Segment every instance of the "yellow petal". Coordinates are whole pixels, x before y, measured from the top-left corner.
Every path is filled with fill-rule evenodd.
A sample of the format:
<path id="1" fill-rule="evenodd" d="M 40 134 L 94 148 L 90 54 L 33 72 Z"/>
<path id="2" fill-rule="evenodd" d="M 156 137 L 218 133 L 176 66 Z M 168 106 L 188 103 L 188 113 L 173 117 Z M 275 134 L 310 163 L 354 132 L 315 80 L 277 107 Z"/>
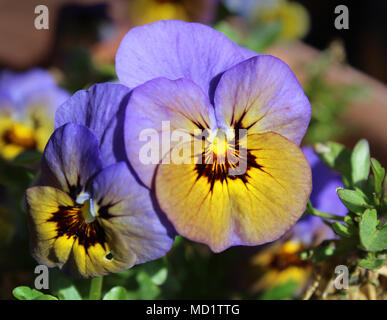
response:
<path id="1" fill-rule="evenodd" d="M 247 136 L 247 148 L 249 152 L 248 168 L 246 174 L 239 176 L 227 176 L 226 180 L 212 179 L 210 169 L 199 177 L 198 166 L 193 163 L 195 156 L 191 156 L 191 164 L 161 164 L 158 168 L 155 183 L 155 189 L 158 202 L 180 234 L 192 240 L 206 243 L 216 252 L 221 251 L 232 245 L 257 245 L 277 239 L 298 220 L 303 213 L 311 191 L 311 173 L 309 165 L 300 148 L 294 143 L 275 133 L 270 132 L 262 134 L 255 134 Z M 190 162 L 186 159 L 184 163 Z"/>
<path id="2" fill-rule="evenodd" d="M 93 277 L 102 276 L 110 273 L 123 271 L 133 266 L 136 258 L 126 246 L 121 236 L 112 226 L 110 222 L 102 219 L 98 220 L 102 227 L 106 237 L 106 241 L 102 243 L 97 242 L 91 245 L 87 246 L 81 243 L 79 238 L 75 240 L 70 256 L 64 267 L 73 274 L 79 275 L 82 277 Z"/>
<path id="3" fill-rule="evenodd" d="M 57 223 L 53 221 L 49 221 L 60 209 L 60 207 L 70 207 L 75 204 L 69 195 L 55 188 L 49 187 L 32 187 L 27 190 L 26 195 L 27 205 L 30 221 L 32 246 L 33 254 L 39 262 L 51 267 L 56 266 L 60 266 L 64 263 L 68 256 L 74 241 L 73 239 L 66 239 L 63 237 L 58 237 L 57 227 Z"/>

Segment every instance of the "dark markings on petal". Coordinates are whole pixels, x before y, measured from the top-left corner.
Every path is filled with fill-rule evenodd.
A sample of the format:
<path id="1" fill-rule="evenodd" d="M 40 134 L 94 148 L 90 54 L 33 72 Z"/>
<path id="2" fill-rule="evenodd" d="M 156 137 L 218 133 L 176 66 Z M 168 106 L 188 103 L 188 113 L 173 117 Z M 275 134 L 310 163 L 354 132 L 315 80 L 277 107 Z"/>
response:
<path id="1" fill-rule="evenodd" d="M 231 174 L 229 170 L 237 168 L 231 163 L 227 160 L 220 164 L 216 162 L 216 156 L 213 163 L 205 163 L 205 155 L 203 152 L 202 159 L 202 164 L 195 164 L 195 171 L 197 172 L 197 176 L 196 181 L 202 178 L 206 178 L 210 186 L 210 191 L 212 192 L 216 181 L 224 182 L 228 183 L 227 179 L 234 180 L 239 179 L 243 181 L 244 184 L 247 184 L 250 177 L 248 171 L 254 168 L 264 171 L 263 166 L 257 163 L 257 158 L 247 150 L 247 163 L 245 159 L 239 158 L 239 161 L 245 162 L 246 168 L 246 172 L 239 174 Z"/>
<path id="2" fill-rule="evenodd" d="M 99 208 L 98 213 L 100 217 L 100 218 L 105 219 L 109 219 L 115 216 L 109 213 L 109 209 L 115 205 L 116 204 L 108 204 Z M 100 200 L 98 205 L 100 206 L 101 202 Z"/>
<path id="3" fill-rule="evenodd" d="M 78 173 L 77 180 L 77 181 L 75 185 L 71 185 L 67 179 L 67 176 L 65 176 L 67 185 L 68 185 L 70 197 L 74 200 L 76 200 L 77 197 L 81 192 L 84 186 L 81 185 L 80 179 L 80 175 Z"/>
<path id="4" fill-rule="evenodd" d="M 24 149 L 25 150 L 36 150 L 37 148 L 37 142 L 35 136 L 33 132 L 31 132 L 30 136 L 21 135 L 19 134 L 16 126 L 13 126 L 4 132 L 1 138 L 6 145 L 15 145 Z"/>
<path id="5" fill-rule="evenodd" d="M 233 110 L 231 125 L 234 128 L 236 136 L 233 144 L 228 144 L 228 148 L 232 150 L 221 163 L 217 163 L 217 158 L 214 153 L 212 163 L 207 162 L 207 157 L 209 150 L 204 149 L 201 155 L 201 162 L 195 165 L 195 170 L 197 173 L 196 181 L 201 178 L 205 177 L 210 185 L 210 192 L 212 192 L 216 181 L 224 182 L 228 183 L 228 179 L 233 180 L 240 179 L 245 184 L 246 188 L 250 177 L 249 172 L 252 168 L 256 168 L 268 174 L 264 169 L 262 165 L 259 164 L 257 158 L 251 152 L 252 150 L 241 148 L 239 142 L 242 137 L 246 134 L 248 129 L 249 129 L 262 119 L 258 119 L 245 127 L 242 123 L 248 111 L 246 107 L 237 121 L 235 118 L 235 110 Z M 246 168 L 245 172 L 241 172 L 238 175 L 238 168 Z M 231 168 L 232 169 L 236 170 L 235 174 L 230 173 Z M 233 159 L 227 159 L 230 155 Z"/>
<path id="6" fill-rule="evenodd" d="M 56 230 L 57 234 L 56 238 L 67 236 L 68 239 L 73 237 L 78 240 L 80 245 L 84 247 L 87 253 L 88 248 L 99 243 L 106 250 L 106 235 L 103 229 L 100 225 L 97 220 L 90 223 L 86 223 L 81 212 L 81 206 L 60 206 L 56 212 L 46 222 L 56 222 Z"/>

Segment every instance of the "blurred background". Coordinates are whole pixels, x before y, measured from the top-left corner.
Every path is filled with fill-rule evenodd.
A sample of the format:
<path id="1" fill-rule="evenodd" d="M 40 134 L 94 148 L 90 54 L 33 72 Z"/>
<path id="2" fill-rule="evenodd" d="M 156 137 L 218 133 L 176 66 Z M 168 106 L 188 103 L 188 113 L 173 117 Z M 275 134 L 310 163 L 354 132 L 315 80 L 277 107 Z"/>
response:
<path id="1" fill-rule="evenodd" d="M 295 72 L 312 104 L 312 120 L 303 144 L 308 152 L 314 175 L 320 175 L 325 170 L 308 147 L 319 142 L 334 140 L 351 147 L 361 138 L 369 139 L 372 155 L 387 167 L 387 70 L 385 63 L 387 56 L 387 2 L 382 0 L 364 2 L 324 0 L 307 1 L 265 0 L 10 0 L 0 0 L 0 299 L 12 299 L 12 289 L 19 285 L 33 285 L 35 261 L 30 257 L 28 249 L 28 234 L 23 201 L 24 190 L 39 179 L 39 160 L 45 144 L 52 131 L 54 111 L 68 96 L 97 82 L 116 81 L 114 62 L 117 49 L 122 38 L 130 28 L 163 19 L 177 19 L 204 23 L 210 25 L 240 44 L 263 54 L 271 54 L 284 60 Z M 173 249 L 165 258 L 106 278 L 103 286 L 120 285 L 125 287 L 129 298 L 218 298 L 280 299 L 300 297 L 311 280 L 312 266 L 298 259 L 297 252 L 331 236 L 322 225 L 312 219 L 303 221 L 278 242 L 262 247 L 234 247 L 221 254 L 212 254 L 206 246 L 178 238 Z M 333 191 L 342 183 L 336 173 L 328 172 L 318 181 L 314 182 L 314 206 L 329 204 L 329 210 L 339 215 L 343 209 Z M 344 4 L 349 8 L 349 29 L 336 30 L 334 22 L 337 16 L 335 7 Z M 49 13 L 49 29 L 36 29 L 33 24 L 38 15 L 35 11 L 37 5 L 46 5 Z M 50 278 L 53 291 L 72 286 L 70 277 L 53 270 Z M 76 280 L 76 290 L 83 297 L 89 285 L 88 280 Z M 327 198 L 320 198 L 323 191 L 334 195 Z"/>

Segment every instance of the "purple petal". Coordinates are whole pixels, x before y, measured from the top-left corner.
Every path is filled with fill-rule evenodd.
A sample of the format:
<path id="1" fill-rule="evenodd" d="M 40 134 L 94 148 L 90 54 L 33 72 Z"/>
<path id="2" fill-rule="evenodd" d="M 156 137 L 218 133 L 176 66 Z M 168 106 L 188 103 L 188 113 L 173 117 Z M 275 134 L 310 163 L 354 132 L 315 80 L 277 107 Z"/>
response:
<path id="1" fill-rule="evenodd" d="M 302 148 L 303 151 L 312 169 L 313 190 L 310 199 L 313 206 L 319 210 L 342 216 L 346 214 L 348 210 L 342 203 L 337 195 L 336 190 L 339 187 L 343 187 L 343 185 L 340 174 L 332 170 L 325 165 L 314 152 L 312 147 L 307 146 Z"/>
<path id="2" fill-rule="evenodd" d="M 42 164 L 42 172 L 45 183 L 50 186 L 55 187 L 70 194 L 74 199 L 85 189 L 87 182 L 95 173 L 102 169 L 102 162 L 98 148 L 98 141 L 94 134 L 87 128 L 81 125 L 73 124 L 69 123 L 55 130 L 48 142 L 43 155 Z"/>
<path id="3" fill-rule="evenodd" d="M 0 75 L 0 91 L 5 93 L 7 96 L 7 100 L 20 110 L 32 104 L 42 104 L 54 110 L 66 99 L 68 98 L 68 93 L 64 90 L 57 87 L 55 80 L 49 72 L 42 69 L 36 68 L 25 72 L 15 72 L 8 70 L 3 71 Z"/>
<path id="4" fill-rule="evenodd" d="M 99 141 L 99 146 L 102 158 L 105 166 L 125 159 L 124 147 L 118 144 L 123 143 L 122 127 L 123 125 L 123 115 L 129 96 L 130 91 L 126 86 L 111 83 L 95 84 L 87 90 L 81 90 L 75 93 L 68 101 L 61 105 L 56 114 L 55 121 L 55 127 L 57 128 L 69 122 L 83 125 L 87 127 L 92 131 Z"/>
<path id="5" fill-rule="evenodd" d="M 260 133 L 273 131 L 282 135 L 295 143 L 299 144 L 305 133 L 311 117 L 311 106 L 294 74 L 284 62 L 275 57 L 262 55 L 254 57 L 239 64 L 226 71 L 221 77 L 215 92 L 215 109 L 217 121 L 231 127 L 248 128 L 249 133 Z"/>
<path id="6" fill-rule="evenodd" d="M 126 85 L 133 88 L 149 80 L 159 77 L 163 77 L 173 80 L 184 77 L 191 80 L 201 87 L 205 93 L 209 93 L 210 85 L 213 78 L 233 66 L 251 56 L 252 52 L 240 47 L 221 33 L 205 25 L 174 20 L 161 21 L 131 29 L 122 40 L 116 56 L 116 70 L 119 80 Z"/>
<path id="7" fill-rule="evenodd" d="M 347 209 L 341 202 L 336 192 L 336 188 L 343 187 L 340 175 L 327 167 L 309 145 L 302 148 L 302 149 L 312 169 L 312 176 L 313 186 L 310 199 L 313 206 L 317 209 L 325 212 L 343 216 L 347 213 Z M 327 227 L 319 217 L 308 215 L 299 221 L 293 228 L 294 237 L 300 240 L 304 243 L 310 245 L 316 236 L 320 236 L 324 239 L 331 239 L 335 236 L 331 229 Z"/>
<path id="8" fill-rule="evenodd" d="M 196 84 L 187 79 L 171 80 L 163 78 L 159 78 L 150 81 L 134 89 L 129 102 L 125 118 L 124 130 L 126 151 L 129 159 L 143 183 L 150 187 L 155 168 L 164 155 L 174 146 L 173 142 L 166 136 L 170 145 L 168 148 L 166 143 L 162 143 L 162 121 L 169 121 L 170 131 L 181 130 L 186 132 L 193 133 L 195 129 L 209 128 L 214 121 L 213 109 L 209 102 L 208 98 Z M 157 150 L 157 160 L 151 163 L 145 163 L 141 157 L 143 148 L 153 141 L 149 134 L 149 139 L 140 138 L 146 136 L 153 131 L 157 135 L 154 143 L 160 146 Z"/>
<path id="9" fill-rule="evenodd" d="M 153 208 L 151 198 L 147 189 L 139 185 L 133 176 L 129 171 L 125 163 L 121 162 L 103 169 L 93 180 L 92 185 L 92 197 L 98 205 L 98 219 L 102 220 L 103 225 L 114 231 L 123 244 L 122 248 L 112 249 L 118 254 L 124 249 L 135 255 L 135 264 L 141 263 L 164 256 L 169 250 L 173 243 L 173 236 L 169 236 L 169 229 L 163 224 Z"/>

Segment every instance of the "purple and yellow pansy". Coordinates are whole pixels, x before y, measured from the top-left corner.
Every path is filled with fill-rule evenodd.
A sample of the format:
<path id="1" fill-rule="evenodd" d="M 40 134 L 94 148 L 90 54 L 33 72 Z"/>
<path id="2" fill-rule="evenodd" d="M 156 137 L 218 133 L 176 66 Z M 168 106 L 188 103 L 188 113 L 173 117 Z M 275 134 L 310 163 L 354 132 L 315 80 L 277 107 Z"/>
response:
<path id="1" fill-rule="evenodd" d="M 304 210 L 311 191 L 311 175 L 310 168 L 299 146 L 309 123 L 311 111 L 310 104 L 295 76 L 286 64 L 275 57 L 260 55 L 240 47 L 218 32 L 204 25 L 174 21 L 162 21 L 130 30 L 123 40 L 116 56 L 116 69 L 120 82 L 134 89 L 128 103 L 124 125 L 125 148 L 129 159 L 142 182 L 154 191 L 158 203 L 176 229 L 178 233 L 192 240 L 208 244 L 214 252 L 220 252 L 233 245 L 257 245 L 277 239 L 299 219 Z M 144 145 L 141 134 L 150 127 L 163 136 L 163 124 L 166 120 L 171 129 L 186 132 L 196 139 L 196 129 L 209 132 L 204 147 L 197 153 L 193 152 L 184 159 L 182 164 L 164 163 L 162 159 L 172 157 L 185 147 L 180 143 L 172 141 L 169 149 L 164 153 L 161 147 L 157 163 L 145 163 L 139 156 Z M 234 165 L 229 161 L 231 156 L 247 169 L 243 174 L 233 175 L 227 171 Z M 209 151 L 217 156 L 217 160 L 212 163 L 205 162 Z M 220 148 L 217 142 L 220 135 L 227 138 Z M 197 164 L 197 158 L 205 160 Z"/>
<path id="2" fill-rule="evenodd" d="M 70 96 L 67 92 L 57 86 L 53 76 L 47 71 L 35 68 L 25 72 L 14 72 L 7 70 L 0 73 L 0 157 L 11 160 L 23 151 L 30 150 L 34 150 L 43 151 L 46 144 L 54 128 L 54 120 L 55 110 Z"/>
<path id="3" fill-rule="evenodd" d="M 112 84 L 100 84 L 78 92 L 59 108 L 56 117 L 56 128 L 43 153 L 42 170 L 44 185 L 29 188 L 26 194 L 31 230 L 32 252 L 37 261 L 51 267 L 58 267 L 69 273 L 85 277 L 93 277 L 124 270 L 140 263 L 162 257 L 170 248 L 173 241 L 168 229 L 163 225 L 153 208 L 152 202 L 147 190 L 138 184 L 125 162 L 119 160 L 120 155 L 115 150 L 114 136 L 120 125 L 117 122 L 118 110 L 129 90 L 123 86 Z"/>

